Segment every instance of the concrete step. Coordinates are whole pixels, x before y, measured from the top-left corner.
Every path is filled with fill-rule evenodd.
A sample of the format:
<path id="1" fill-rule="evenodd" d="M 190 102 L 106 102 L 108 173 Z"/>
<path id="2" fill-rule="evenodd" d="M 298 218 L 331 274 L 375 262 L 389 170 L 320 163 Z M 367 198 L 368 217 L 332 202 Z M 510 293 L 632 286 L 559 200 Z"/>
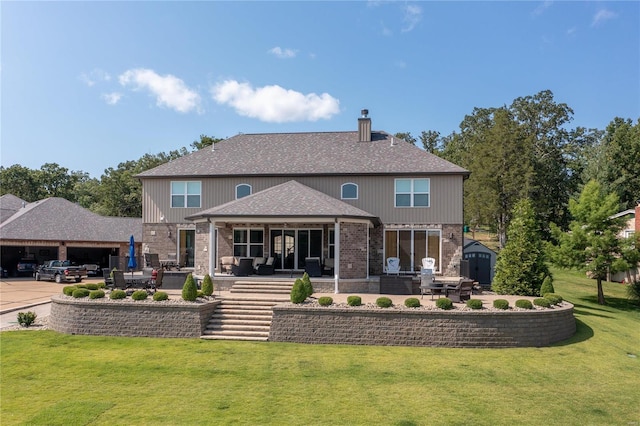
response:
<path id="1" fill-rule="evenodd" d="M 204 336 L 223 336 L 229 339 L 233 337 L 241 338 L 245 340 L 249 338 L 254 337 L 266 340 L 268 337 L 269 332 L 246 330 L 205 330 Z"/>
<path id="2" fill-rule="evenodd" d="M 236 335 L 214 334 L 209 335 L 202 335 L 200 339 L 209 340 L 223 340 L 244 341 L 268 341 L 268 336 L 240 336 Z"/>
<path id="3" fill-rule="evenodd" d="M 246 293 L 253 294 L 257 293 L 287 295 L 291 293 L 291 289 L 264 289 L 242 288 L 238 288 L 234 286 L 230 289 L 230 293 Z"/>
<path id="4" fill-rule="evenodd" d="M 239 310 L 229 310 L 219 311 L 215 310 L 217 311 L 212 315 L 211 319 L 221 319 L 219 318 L 228 319 L 257 319 L 272 318 L 272 311 L 266 310 L 257 311 L 253 310 L 249 311 Z"/>
<path id="5" fill-rule="evenodd" d="M 243 318 L 239 319 L 225 318 L 212 318 L 208 323 L 207 328 L 214 328 L 218 327 L 223 329 L 227 326 L 248 326 L 271 327 L 271 318 Z"/>

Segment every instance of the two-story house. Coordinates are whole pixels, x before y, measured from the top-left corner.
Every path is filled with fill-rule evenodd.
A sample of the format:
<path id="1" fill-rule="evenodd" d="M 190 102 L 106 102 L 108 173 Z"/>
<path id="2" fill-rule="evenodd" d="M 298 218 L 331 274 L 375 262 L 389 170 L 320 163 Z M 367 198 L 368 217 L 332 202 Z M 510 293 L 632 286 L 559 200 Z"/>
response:
<path id="1" fill-rule="evenodd" d="M 458 275 L 463 243 L 463 182 L 470 175 L 468 171 L 382 131 L 373 131 L 367 110 L 363 110 L 355 131 L 302 133 L 240 134 L 140 174 L 143 190 L 143 239 L 146 251 L 164 256 L 176 252 L 179 264 L 192 269 L 196 275 L 220 273 L 220 259 L 224 256 L 274 257 L 276 272 L 303 271 L 306 257 L 333 258 L 336 291 L 347 288 L 366 290 L 368 279 L 383 274 L 387 257 L 399 257 L 402 272 L 414 273 L 420 269 L 422 257 L 433 257 L 436 261 L 436 273 L 446 275 Z"/>

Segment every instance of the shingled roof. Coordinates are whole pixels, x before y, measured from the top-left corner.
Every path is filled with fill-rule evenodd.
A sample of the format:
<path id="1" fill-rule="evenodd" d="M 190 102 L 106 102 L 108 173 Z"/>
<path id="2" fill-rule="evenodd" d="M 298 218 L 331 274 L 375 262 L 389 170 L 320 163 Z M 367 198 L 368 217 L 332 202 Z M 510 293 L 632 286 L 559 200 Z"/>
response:
<path id="1" fill-rule="evenodd" d="M 240 134 L 195 152 L 139 174 L 138 178 L 227 176 L 231 175 L 254 176 L 351 175 L 412 174 L 454 174 L 469 175 L 468 171 L 454 164 L 384 132 L 372 132 L 370 142 L 358 142 L 358 131 L 343 132 L 297 133 Z"/>
<path id="2" fill-rule="evenodd" d="M 185 219 L 194 220 L 209 218 L 235 218 L 239 217 L 262 218 L 276 218 L 280 220 L 291 218 L 324 218 L 332 221 L 336 218 L 350 218 L 365 219 L 378 224 L 380 219 L 369 213 L 302 184 L 294 180 L 292 180 L 256 193 L 189 216 Z"/>
<path id="3" fill-rule="evenodd" d="M 100 242 L 126 242 L 132 234 L 136 240 L 141 241 L 142 233 L 142 218 L 109 217 L 101 216 L 63 198 L 54 197 L 27 204 L 16 211 L 11 217 L 0 224 L 0 240 L 38 240 Z"/>
<path id="4" fill-rule="evenodd" d="M 0 224 L 9 218 L 25 205 L 27 204 L 26 201 L 12 194 L 5 194 L 0 197 Z"/>

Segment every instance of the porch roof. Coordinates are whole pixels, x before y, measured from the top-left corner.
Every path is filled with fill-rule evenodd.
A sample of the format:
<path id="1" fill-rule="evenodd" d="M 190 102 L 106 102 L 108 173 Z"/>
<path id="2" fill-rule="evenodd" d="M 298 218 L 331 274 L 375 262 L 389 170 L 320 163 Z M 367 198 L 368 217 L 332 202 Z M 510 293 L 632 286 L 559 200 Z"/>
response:
<path id="1" fill-rule="evenodd" d="M 379 218 L 374 215 L 293 180 L 274 186 L 260 192 L 197 213 L 186 217 L 187 220 L 197 221 L 212 219 L 221 221 L 232 220 L 246 221 L 247 219 L 274 220 L 288 221 L 297 219 L 332 222 L 337 218 L 366 220 L 375 225 L 381 224 Z"/>

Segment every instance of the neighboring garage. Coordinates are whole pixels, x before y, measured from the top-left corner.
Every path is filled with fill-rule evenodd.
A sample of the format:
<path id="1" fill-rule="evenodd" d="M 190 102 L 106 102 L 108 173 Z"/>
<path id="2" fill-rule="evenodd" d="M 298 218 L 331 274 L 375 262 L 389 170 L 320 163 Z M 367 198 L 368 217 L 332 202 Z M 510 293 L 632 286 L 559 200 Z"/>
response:
<path id="1" fill-rule="evenodd" d="M 1 264 L 11 277 L 17 275 L 17 264 L 23 259 L 33 259 L 38 264 L 51 259 L 70 260 L 79 264 L 94 263 L 104 268 L 109 267 L 109 256 L 127 255 L 129 244 L 129 239 L 132 234 L 136 242 L 136 251 L 140 254 L 142 231 L 142 218 L 105 217 L 94 213 L 62 198 L 48 198 L 32 203 L 28 203 L 10 194 L 5 194 L 0 199 L 0 226 Z"/>
<path id="2" fill-rule="evenodd" d="M 463 251 L 465 260 L 469 261 L 469 277 L 486 288 L 490 287 L 495 271 L 495 266 L 497 255 L 495 252 L 476 240 L 465 238 Z"/>

